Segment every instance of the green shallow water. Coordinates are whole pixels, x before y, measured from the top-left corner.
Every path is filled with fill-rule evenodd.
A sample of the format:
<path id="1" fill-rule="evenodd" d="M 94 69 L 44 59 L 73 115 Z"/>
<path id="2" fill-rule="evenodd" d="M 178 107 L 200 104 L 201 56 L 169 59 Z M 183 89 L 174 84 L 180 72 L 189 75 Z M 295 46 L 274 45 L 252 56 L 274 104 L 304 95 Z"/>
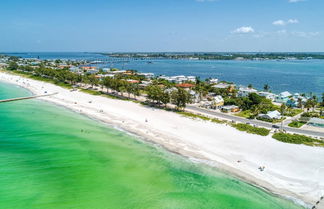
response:
<path id="1" fill-rule="evenodd" d="M 257 188 L 210 168 L 200 165 L 191 163 L 184 159 L 143 142 L 139 139 L 67 110 L 38 100 L 28 100 L 9 103 L 0 103 L 0 209 L 131 209 L 190 209 L 211 208 L 224 209 L 236 208 L 245 209 L 264 208 L 275 209 L 279 208 L 290 209 L 301 208 L 288 201 L 271 195 Z M 30 94 L 25 90 L 9 84 L 0 83 L 0 98 L 23 96 Z"/>

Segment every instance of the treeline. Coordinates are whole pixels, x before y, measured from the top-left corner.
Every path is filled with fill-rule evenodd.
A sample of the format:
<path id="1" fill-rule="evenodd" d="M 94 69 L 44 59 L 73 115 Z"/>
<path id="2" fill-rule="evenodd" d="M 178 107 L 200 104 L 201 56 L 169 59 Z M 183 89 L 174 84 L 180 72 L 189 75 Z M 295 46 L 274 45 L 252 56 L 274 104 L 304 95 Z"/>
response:
<path id="1" fill-rule="evenodd" d="M 202 60 L 226 60 L 245 59 L 249 60 L 256 59 L 260 59 L 281 60 L 285 59 L 294 58 L 299 60 L 310 59 L 324 59 L 324 54 L 308 53 L 113 53 L 111 54 L 104 54 L 112 57 L 123 58 L 137 58 L 141 59 L 148 58 L 155 58 L 178 59 L 187 59 L 194 58 Z"/>
<path id="2" fill-rule="evenodd" d="M 136 78 L 140 80 L 144 78 L 142 76 L 130 75 L 117 75 L 114 77 L 106 77 L 99 79 L 96 75 L 92 74 L 86 74 L 82 75 L 77 73 L 72 72 L 68 69 L 55 69 L 39 66 L 36 68 L 29 66 L 18 66 L 15 62 L 11 62 L 6 70 L 23 72 L 33 76 L 52 80 L 57 84 L 63 83 L 72 86 L 78 84 L 86 84 L 90 85 L 92 89 L 97 85 L 102 91 L 105 87 L 108 94 L 109 93 L 120 94 L 122 97 L 126 93 L 129 99 L 132 95 L 135 99 L 143 93 L 147 95 L 147 102 L 152 103 L 158 105 L 164 104 L 165 106 L 169 103 L 173 103 L 178 110 L 184 109 L 187 104 L 191 102 L 191 96 L 186 90 L 179 88 L 174 88 L 171 92 L 167 90 L 171 87 L 168 85 L 161 85 L 157 80 L 150 85 L 144 88 L 139 85 L 139 83 L 133 83 L 128 81 L 127 79 Z"/>

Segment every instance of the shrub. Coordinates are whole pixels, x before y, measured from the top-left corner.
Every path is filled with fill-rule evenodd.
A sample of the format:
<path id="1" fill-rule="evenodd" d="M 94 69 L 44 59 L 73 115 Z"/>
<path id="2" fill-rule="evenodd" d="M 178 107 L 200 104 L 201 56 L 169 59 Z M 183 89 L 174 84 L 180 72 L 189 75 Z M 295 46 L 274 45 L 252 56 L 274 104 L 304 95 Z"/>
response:
<path id="1" fill-rule="evenodd" d="M 302 144 L 310 146 L 320 146 L 324 147 L 324 141 L 316 139 L 302 135 L 295 134 L 279 133 L 275 133 L 272 137 L 277 140 L 282 142 L 294 144 Z"/>
<path id="2" fill-rule="evenodd" d="M 294 121 L 288 124 L 289 127 L 299 128 L 302 127 L 305 123 L 306 125 L 306 122 L 298 121 Z"/>
<path id="3" fill-rule="evenodd" d="M 210 118 L 205 116 L 192 113 L 179 111 L 177 113 L 184 116 L 192 118 L 197 118 L 202 120 L 209 121 L 216 123 L 225 123 L 225 121 L 214 118 Z"/>
<path id="4" fill-rule="evenodd" d="M 240 124 L 232 124 L 232 127 L 236 128 L 237 130 L 244 131 L 248 133 L 255 134 L 263 136 L 265 136 L 269 135 L 270 132 L 271 131 L 265 128 L 260 128 L 252 126 L 253 125 L 238 123 Z"/>

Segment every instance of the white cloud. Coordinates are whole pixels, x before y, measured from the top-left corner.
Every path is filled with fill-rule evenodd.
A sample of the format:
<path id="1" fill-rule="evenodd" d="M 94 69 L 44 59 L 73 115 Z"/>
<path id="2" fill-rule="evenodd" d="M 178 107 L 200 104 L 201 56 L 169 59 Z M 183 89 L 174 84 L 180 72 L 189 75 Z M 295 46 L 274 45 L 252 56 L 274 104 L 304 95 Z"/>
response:
<path id="1" fill-rule="evenodd" d="M 276 25 L 282 26 L 286 24 L 285 21 L 281 20 L 276 20 L 278 21 L 275 21 L 271 24 Z"/>
<path id="2" fill-rule="evenodd" d="M 244 34 L 249 33 L 253 33 L 256 31 L 250 26 L 245 26 L 238 28 L 231 32 L 234 33 Z"/>
<path id="3" fill-rule="evenodd" d="M 288 0 L 289 3 L 295 3 L 304 1 L 306 0 Z"/>
<path id="4" fill-rule="evenodd" d="M 290 19 L 286 21 L 282 20 L 277 20 L 272 23 L 273 25 L 280 26 L 284 26 L 290 24 L 296 24 L 300 22 L 296 19 Z"/>
<path id="5" fill-rule="evenodd" d="M 296 24 L 300 22 L 296 19 L 290 19 L 286 22 L 289 24 Z"/>

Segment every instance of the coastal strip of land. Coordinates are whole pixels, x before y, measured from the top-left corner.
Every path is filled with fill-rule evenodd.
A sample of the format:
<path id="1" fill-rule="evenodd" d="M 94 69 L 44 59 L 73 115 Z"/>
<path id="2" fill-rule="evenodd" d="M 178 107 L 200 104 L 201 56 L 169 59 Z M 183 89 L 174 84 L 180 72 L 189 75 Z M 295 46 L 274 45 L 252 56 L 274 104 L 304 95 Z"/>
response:
<path id="1" fill-rule="evenodd" d="M 300 201 L 310 206 L 314 205 L 324 194 L 324 149 L 320 147 L 314 147 L 301 145 L 287 144 L 277 141 L 269 136 L 258 136 L 239 131 L 225 124 L 219 124 L 201 120 L 194 120 L 175 113 L 144 106 L 136 103 L 92 95 L 77 91 L 71 91 L 52 84 L 0 72 L 0 81 L 9 82 L 28 89 L 36 95 L 49 94 L 58 92 L 58 94 L 40 99 L 61 105 L 72 110 L 138 135 L 149 141 L 156 143 L 171 151 L 209 164 L 277 194 Z"/>

